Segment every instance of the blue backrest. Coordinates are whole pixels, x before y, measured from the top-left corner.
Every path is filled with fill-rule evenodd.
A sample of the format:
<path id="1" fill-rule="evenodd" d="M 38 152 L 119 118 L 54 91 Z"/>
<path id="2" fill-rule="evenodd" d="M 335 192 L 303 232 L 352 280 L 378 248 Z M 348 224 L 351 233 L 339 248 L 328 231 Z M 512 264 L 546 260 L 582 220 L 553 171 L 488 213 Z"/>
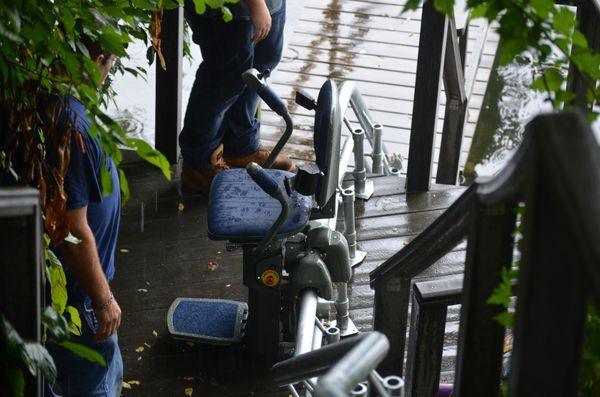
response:
<path id="1" fill-rule="evenodd" d="M 339 126 L 334 120 L 339 117 L 337 99 L 337 88 L 335 84 L 332 80 L 327 80 L 321 87 L 317 101 L 314 126 L 314 146 L 317 164 L 324 176 L 316 194 L 317 203 L 320 207 L 326 205 L 330 198 L 334 194 L 338 184 L 339 172 L 339 164 L 341 132 Z"/>

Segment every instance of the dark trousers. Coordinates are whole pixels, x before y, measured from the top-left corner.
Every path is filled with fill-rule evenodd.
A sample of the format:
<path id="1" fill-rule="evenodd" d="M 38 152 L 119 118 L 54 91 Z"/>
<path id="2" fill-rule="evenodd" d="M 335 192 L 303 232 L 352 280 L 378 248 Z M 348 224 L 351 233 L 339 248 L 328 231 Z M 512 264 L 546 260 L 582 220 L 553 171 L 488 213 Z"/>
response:
<path id="1" fill-rule="evenodd" d="M 224 147 L 224 155 L 228 157 L 243 156 L 255 152 L 259 146 L 259 134 L 260 122 L 255 118 L 259 99 L 256 93 L 247 88 L 241 76 L 244 71 L 253 67 L 261 71 L 275 68 L 281 59 L 283 44 L 283 32 L 285 21 L 285 3 L 281 10 L 272 15 L 272 25 L 269 35 L 256 45 L 252 41 L 254 27 L 250 20 L 235 19 L 228 23 L 224 22 L 219 14 L 197 15 L 186 6 L 186 18 L 193 32 L 192 39 L 201 49 L 203 60 L 197 71 L 195 81 L 192 88 L 179 141 L 183 158 L 190 165 L 200 171 L 208 169 L 210 165 L 210 157 L 214 150 L 222 143 Z"/>

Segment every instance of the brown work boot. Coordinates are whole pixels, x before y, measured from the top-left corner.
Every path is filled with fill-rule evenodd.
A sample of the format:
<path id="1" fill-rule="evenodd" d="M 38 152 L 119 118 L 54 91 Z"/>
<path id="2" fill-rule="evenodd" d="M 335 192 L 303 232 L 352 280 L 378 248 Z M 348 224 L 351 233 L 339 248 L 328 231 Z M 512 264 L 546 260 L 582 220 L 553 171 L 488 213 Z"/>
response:
<path id="1" fill-rule="evenodd" d="M 259 147 L 259 149 L 255 152 L 245 156 L 235 157 L 223 157 L 224 160 L 229 167 L 236 168 L 245 168 L 249 163 L 254 162 L 262 166 L 272 152 L 264 147 Z M 288 157 L 280 154 L 276 158 L 271 168 L 287 171 L 294 172 L 296 171 L 296 163 Z"/>
<path id="2" fill-rule="evenodd" d="M 210 169 L 203 171 L 199 171 L 190 166 L 184 160 L 181 175 L 181 180 L 184 187 L 190 190 L 208 195 L 213 178 L 219 172 L 230 168 L 223 160 L 222 153 L 223 155 L 223 145 L 221 145 L 212 153 L 210 160 Z"/>

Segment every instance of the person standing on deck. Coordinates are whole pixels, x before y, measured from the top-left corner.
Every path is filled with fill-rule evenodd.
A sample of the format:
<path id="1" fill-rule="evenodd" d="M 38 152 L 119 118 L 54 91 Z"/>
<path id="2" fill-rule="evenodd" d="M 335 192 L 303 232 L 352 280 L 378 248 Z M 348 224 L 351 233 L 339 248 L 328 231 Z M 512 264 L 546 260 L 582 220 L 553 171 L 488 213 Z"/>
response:
<path id="1" fill-rule="evenodd" d="M 252 67 L 262 71 L 275 68 L 281 59 L 283 48 L 283 33 L 285 21 L 285 0 L 241 0 L 236 4 L 230 6 L 235 18 L 229 23 L 223 21 L 220 10 L 207 10 L 205 14 L 197 15 L 192 0 L 185 0 L 186 18 L 193 32 L 192 40 L 200 46 L 203 60 L 198 69 L 191 92 L 179 141 L 183 158 L 182 183 L 188 189 L 207 194 L 214 176 L 217 172 L 230 167 L 244 167 L 251 162 L 263 164 L 271 152 L 260 146 L 259 137 L 260 122 L 255 118 L 259 100 L 255 92 L 247 88 L 242 79 L 242 73 Z M 295 171 L 295 164 L 287 157 L 277 156 L 272 168 Z"/>
<path id="2" fill-rule="evenodd" d="M 121 310 L 108 285 L 115 273 L 114 258 L 120 219 L 120 193 L 118 173 L 114 164 L 101 148 L 98 137 L 93 137 L 88 133 L 90 122 L 84 105 L 74 96 L 47 94 L 38 99 L 39 116 L 50 125 L 56 125 L 58 133 L 70 133 L 70 159 L 64 181 L 64 188 L 67 195 L 67 217 L 70 223 L 70 233 L 81 241 L 77 244 L 66 241 L 62 242 L 55 251 L 62 263 L 67 279 L 68 304 L 78 309 L 81 320 L 81 336 L 71 335 L 70 341 L 82 344 L 100 353 L 106 361 L 106 366 L 86 360 L 58 345 L 51 343 L 46 345 L 57 367 L 57 385 L 46 385 L 45 396 L 55 396 L 59 393 L 66 397 L 79 396 L 119 397 L 123 375 L 123 365 L 116 332 L 121 322 Z M 115 55 L 103 51 L 94 43 L 87 43 L 88 51 L 100 70 L 102 85 L 112 66 Z M 104 167 L 112 179 L 113 190 L 109 195 L 103 196 L 100 179 L 100 167 Z M 0 172 L 0 186 L 17 185 L 12 174 Z M 18 174 L 25 156 L 17 150 L 13 156 L 13 167 Z M 11 136 L 5 125 L 0 131 L 1 142 L 10 142 Z M 53 113 L 58 105 L 60 112 L 56 121 L 49 120 L 48 115 Z"/>

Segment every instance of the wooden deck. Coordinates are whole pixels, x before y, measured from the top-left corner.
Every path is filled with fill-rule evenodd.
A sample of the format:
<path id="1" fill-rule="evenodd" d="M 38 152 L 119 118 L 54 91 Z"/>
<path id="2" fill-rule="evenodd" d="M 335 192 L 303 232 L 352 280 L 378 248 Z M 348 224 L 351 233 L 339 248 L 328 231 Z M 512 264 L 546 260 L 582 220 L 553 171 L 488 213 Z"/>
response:
<path id="1" fill-rule="evenodd" d="M 187 387 L 193 389 L 193 396 L 288 396 L 287 392 L 276 389 L 265 374 L 258 373 L 250 367 L 241 348 L 219 348 L 188 344 L 170 339 L 166 330 L 167 308 L 178 296 L 246 300 L 246 290 L 242 283 L 241 252 L 227 252 L 224 243 L 208 240 L 206 226 L 206 198 L 199 196 L 179 196 L 176 181 L 168 182 L 155 170 L 144 164 L 130 164 L 125 167 L 133 198 L 124 206 L 117 258 L 117 275 L 112 286 L 123 310 L 123 322 L 119 334 L 125 368 L 125 381 L 135 381 L 124 396 L 185 396 Z M 384 140 L 389 149 L 407 158 L 420 23 L 419 12 L 401 16 L 402 4 L 392 0 L 306 0 L 304 9 L 278 71 L 273 80 L 275 90 L 290 101 L 295 90 L 302 87 L 315 94 L 326 78 L 354 80 L 376 120 L 384 125 Z M 360 248 L 369 252 L 366 262 L 356 269 L 351 289 L 351 316 L 362 331 L 372 328 L 373 294 L 369 286 L 369 272 L 400 249 L 427 226 L 465 190 L 459 187 L 433 185 L 431 192 L 407 196 L 402 193 L 405 179 L 396 177 L 373 177 L 376 193 L 367 203 L 357 202 L 357 230 Z M 497 43 L 497 36 L 492 32 L 484 46 L 480 65 L 474 63 L 472 52 L 474 40 L 470 42 L 467 65 L 473 65 L 476 75 L 462 150 L 461 169 L 466 159 Z M 312 114 L 289 102 L 296 128 L 285 150 L 299 162 L 312 161 Z M 420 277 L 429 278 L 461 272 L 464 259 L 464 247 L 460 246 Z M 453 368 L 452 342 L 456 339 L 458 311 L 450 309 L 447 331 L 448 349 L 445 355 L 442 380 L 450 379 Z M 282 122 L 272 112 L 264 110 L 262 139 L 273 145 L 282 132 Z M 476 37 L 478 26 L 475 20 L 470 37 Z M 442 124 L 438 123 L 436 158 Z M 444 115 L 442 105 L 438 114 Z"/>
<path id="2" fill-rule="evenodd" d="M 155 396 L 171 396 L 184 395 L 185 388 L 192 387 L 196 396 L 288 395 L 269 384 L 266 374 L 254 373 L 240 348 L 203 347 L 173 340 L 166 333 L 166 313 L 173 299 L 180 296 L 246 300 L 246 290 L 242 283 L 242 252 L 226 252 L 225 243 L 208 240 L 206 225 L 206 198 L 199 196 L 178 196 L 176 181 L 169 183 L 147 164 L 133 164 L 126 167 L 133 198 L 124 207 L 117 257 L 117 276 L 112 285 L 123 310 L 123 321 L 119 334 L 125 369 L 125 381 L 140 381 L 124 395 Z M 463 192 L 464 188 L 434 186 L 430 192 L 407 197 L 401 193 L 404 179 L 396 177 L 373 177 L 377 194 L 367 202 L 357 201 L 357 232 L 361 249 L 368 251 L 368 259 L 356 269 L 350 290 L 351 316 L 361 330 L 372 329 L 373 293 L 369 286 L 369 272 L 396 252 L 428 225 Z M 461 272 L 465 247 L 442 260 L 421 278 L 428 278 Z M 209 263 L 217 263 L 215 270 Z M 450 370 L 451 359 L 445 369 Z M 456 311 L 449 315 L 456 317 Z"/>

